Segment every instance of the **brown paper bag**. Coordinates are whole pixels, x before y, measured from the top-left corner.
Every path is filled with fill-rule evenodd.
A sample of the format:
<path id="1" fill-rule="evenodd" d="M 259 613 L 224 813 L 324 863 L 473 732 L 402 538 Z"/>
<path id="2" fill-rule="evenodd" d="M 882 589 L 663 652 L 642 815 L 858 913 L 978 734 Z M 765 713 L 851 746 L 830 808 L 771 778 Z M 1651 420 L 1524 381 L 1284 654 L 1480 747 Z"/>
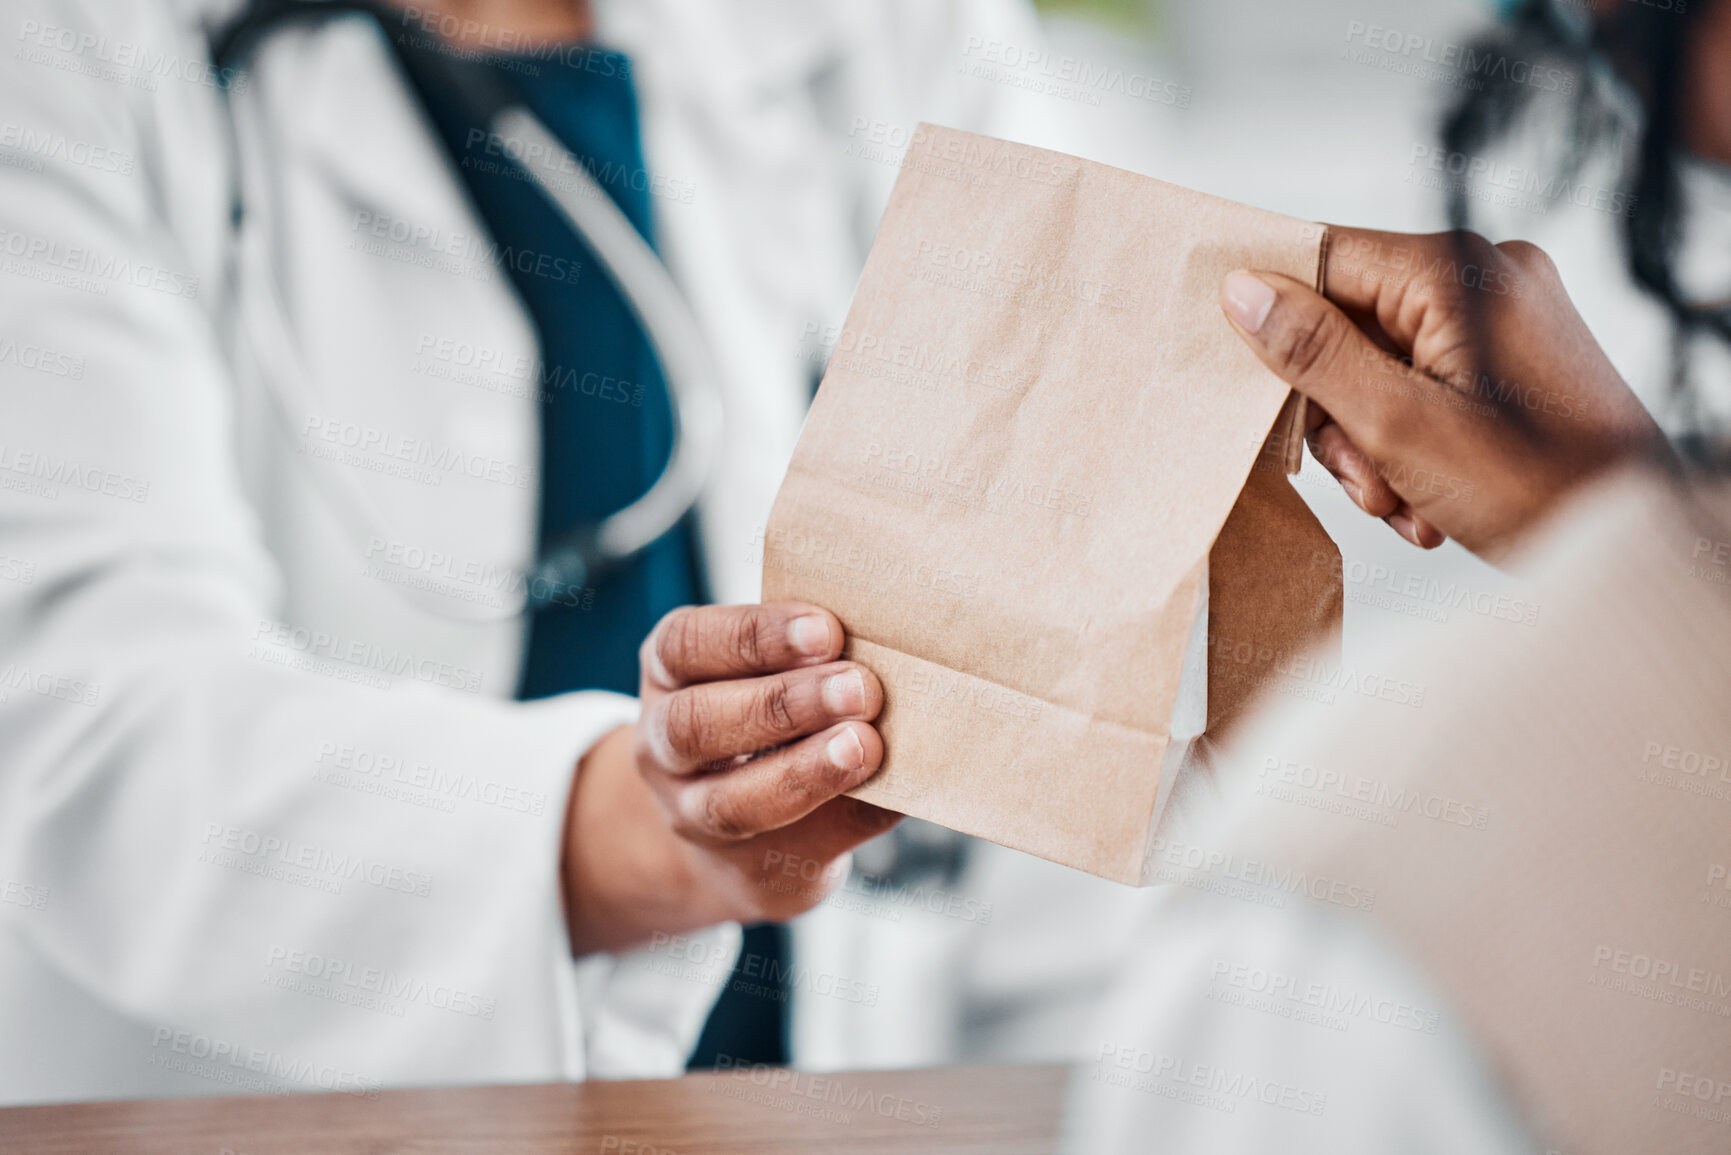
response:
<path id="1" fill-rule="evenodd" d="M 1237 267 L 1275 270 L 1314 284 L 1321 265 L 1322 228 L 1059 154 L 924 124 L 917 130 L 764 536 L 764 599 L 802 598 L 833 610 L 848 629 L 851 654 L 884 682 L 885 767 L 854 796 L 1126 883 L 1139 883 L 1161 806 L 1196 737 L 1226 728 L 1279 662 L 1338 628 L 1342 608 L 1338 553 L 1285 478 L 1301 451 L 1302 407 L 1230 329 L 1217 304 L 1220 280 Z"/>

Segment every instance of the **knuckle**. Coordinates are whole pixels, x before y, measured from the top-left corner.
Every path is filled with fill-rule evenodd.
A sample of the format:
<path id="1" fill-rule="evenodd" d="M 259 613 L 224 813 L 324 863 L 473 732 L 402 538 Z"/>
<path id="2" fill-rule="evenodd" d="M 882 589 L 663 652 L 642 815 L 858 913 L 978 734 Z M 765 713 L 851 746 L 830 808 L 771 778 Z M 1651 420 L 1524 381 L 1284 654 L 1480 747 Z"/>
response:
<path id="1" fill-rule="evenodd" d="M 1528 275 L 1554 278 L 1558 276 L 1555 263 L 1547 251 L 1535 244 L 1522 240 L 1509 240 L 1493 247 L 1520 271 Z"/>
<path id="2" fill-rule="evenodd" d="M 655 660 L 652 668 L 657 668 L 667 677 L 672 678 L 670 672 L 684 667 L 689 656 L 694 653 L 700 642 L 700 625 L 699 611 L 691 606 L 670 611 L 661 621 L 646 644 L 652 646 L 651 655 Z"/>
<path id="3" fill-rule="evenodd" d="M 1335 439 L 1332 449 L 1330 466 L 1353 476 L 1361 481 L 1369 481 L 1375 477 L 1376 465 L 1370 456 L 1349 439 L 1343 436 Z"/>
<path id="4" fill-rule="evenodd" d="M 688 841 L 700 844 L 709 843 L 712 839 L 705 820 L 704 805 L 699 790 L 689 786 L 675 796 L 671 809 L 671 826 L 678 836 Z"/>
<path id="5" fill-rule="evenodd" d="M 711 838 L 727 842 L 736 842 L 748 837 L 751 832 L 729 794 L 719 789 L 707 789 L 699 791 L 693 791 L 696 823 L 705 835 Z"/>
<path id="6" fill-rule="evenodd" d="M 1435 256 L 1442 259 L 1463 254 L 1470 259 L 1481 261 L 1492 258 L 1498 253 L 1498 247 L 1482 234 L 1469 228 L 1432 235 L 1431 239 L 1436 250 Z"/>
<path id="7" fill-rule="evenodd" d="M 1328 310 L 1322 309 L 1286 328 L 1278 353 L 1282 363 L 1296 376 L 1302 379 L 1309 378 L 1329 363 L 1340 346 L 1342 335 L 1336 315 Z"/>
<path id="8" fill-rule="evenodd" d="M 1526 240 L 1514 239 L 1498 243 L 1493 246 L 1496 251 L 1516 264 L 1526 264 L 1549 258 L 1540 247 Z"/>
<path id="9" fill-rule="evenodd" d="M 1466 245 L 1472 253 L 1479 254 L 1496 248 L 1485 235 L 1475 230 L 1464 229 L 1455 234 L 1460 238 L 1460 242 Z"/>
<path id="10" fill-rule="evenodd" d="M 1402 296 L 1422 300 L 1453 301 L 1463 292 L 1462 278 L 1466 271 L 1502 263 L 1496 247 L 1480 233 L 1462 229 L 1429 234 L 1414 238 L 1413 259 L 1408 283 Z"/>
<path id="11" fill-rule="evenodd" d="M 1400 499 L 1380 477 L 1372 483 L 1364 487 L 1361 494 L 1361 504 L 1365 511 L 1373 516 L 1384 517 L 1393 513 L 1399 508 Z"/>
<path id="12" fill-rule="evenodd" d="M 703 761 L 710 725 L 710 710 L 705 696 L 690 689 L 671 694 L 663 704 L 663 729 L 667 748 L 678 761 L 695 763 Z"/>
<path id="13" fill-rule="evenodd" d="M 755 613 L 741 613 L 734 617 L 729 633 L 728 643 L 731 653 L 744 667 L 755 669 L 761 665 L 762 649 L 759 615 Z"/>
<path id="14" fill-rule="evenodd" d="M 774 735 L 790 736 L 799 732 L 797 713 L 792 702 L 790 688 L 787 679 L 778 677 L 765 684 L 755 701 L 756 720 L 763 730 Z"/>

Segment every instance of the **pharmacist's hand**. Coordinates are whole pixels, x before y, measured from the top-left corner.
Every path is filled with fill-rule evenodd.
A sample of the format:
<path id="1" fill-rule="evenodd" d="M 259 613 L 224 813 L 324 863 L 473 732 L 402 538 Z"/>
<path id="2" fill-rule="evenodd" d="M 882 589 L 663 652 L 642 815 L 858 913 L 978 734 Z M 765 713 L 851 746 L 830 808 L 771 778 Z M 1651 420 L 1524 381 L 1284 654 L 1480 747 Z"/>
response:
<path id="1" fill-rule="evenodd" d="M 583 759 L 573 793 L 564 872 L 573 944 L 576 952 L 632 946 L 659 932 L 675 933 L 727 921 L 782 920 L 812 907 L 840 880 L 849 850 L 895 825 L 900 815 L 840 795 L 872 775 L 881 763 L 884 746 L 871 722 L 882 708 L 883 690 L 872 672 L 839 658 L 845 637 L 838 619 L 818 607 L 797 602 L 759 606 L 687 607 L 661 620 L 641 649 L 641 720 L 606 737 Z"/>
<path id="2" fill-rule="evenodd" d="M 1475 234 L 1412 235 L 1330 227 L 1324 294 L 1281 274 L 1236 272 L 1226 277 L 1221 294 L 1225 314 L 1264 363 L 1310 400 L 1310 449 L 1356 503 L 1420 547 L 1432 548 L 1450 536 L 1487 559 L 1497 559 L 1577 485 L 1639 455 L 1667 461 L 1670 453 L 1658 428 L 1610 363 L 1571 304 L 1553 264 L 1541 249 L 1521 241 L 1493 245 Z"/>

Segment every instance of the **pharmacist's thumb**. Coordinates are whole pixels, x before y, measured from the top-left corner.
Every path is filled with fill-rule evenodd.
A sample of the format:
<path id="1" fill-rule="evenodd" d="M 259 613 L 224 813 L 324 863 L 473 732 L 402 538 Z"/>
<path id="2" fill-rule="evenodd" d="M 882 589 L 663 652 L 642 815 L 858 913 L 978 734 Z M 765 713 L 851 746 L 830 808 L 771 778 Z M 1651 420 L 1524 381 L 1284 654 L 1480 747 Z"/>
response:
<path id="1" fill-rule="evenodd" d="M 1338 307 L 1306 285 L 1280 274 L 1239 271 L 1227 275 L 1221 286 L 1221 305 L 1229 321 L 1265 364 L 1294 389 L 1319 403 L 1363 450 L 1377 456 L 1388 450 L 1398 392 L 1366 386 L 1367 378 L 1381 378 L 1381 370 L 1392 361 Z"/>

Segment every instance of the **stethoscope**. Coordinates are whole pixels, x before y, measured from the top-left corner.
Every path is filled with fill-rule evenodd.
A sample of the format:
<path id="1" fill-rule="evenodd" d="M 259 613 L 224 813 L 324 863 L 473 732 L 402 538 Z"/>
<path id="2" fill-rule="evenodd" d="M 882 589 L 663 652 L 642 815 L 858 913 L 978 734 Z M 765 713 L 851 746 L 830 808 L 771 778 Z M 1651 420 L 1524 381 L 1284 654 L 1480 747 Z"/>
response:
<path id="1" fill-rule="evenodd" d="M 455 54 L 396 45 L 398 52 L 418 51 L 416 64 L 432 72 L 502 139 L 524 142 L 526 155 L 547 156 L 561 180 L 552 182 L 539 164 L 521 166 L 596 257 L 638 321 L 660 365 L 673 408 L 673 446 L 665 469 L 642 497 L 599 521 L 577 527 L 549 543 L 532 566 L 509 581 L 498 606 L 425 592 L 409 580 L 388 583 L 424 612 L 464 622 L 501 621 L 556 603 L 570 604 L 569 596 L 671 531 L 695 506 L 719 451 L 724 414 L 713 359 L 695 317 L 660 259 L 588 171 L 488 68 Z M 269 253 L 260 229 L 242 227 L 247 196 L 238 127 L 231 104 L 229 122 L 234 165 L 234 220 L 239 234 L 241 267 L 254 270 L 255 290 L 241 293 L 241 324 L 253 346 L 255 370 L 292 437 L 305 414 L 316 411 L 305 383 L 310 380 L 268 268 Z M 267 33 L 289 20 L 315 21 L 339 14 L 361 13 L 386 22 L 389 11 L 368 0 L 251 0 L 236 17 L 211 35 L 211 50 L 225 98 L 237 63 L 253 53 Z M 302 455 L 345 526 L 363 542 L 388 536 L 368 494 L 351 475 Z"/>

